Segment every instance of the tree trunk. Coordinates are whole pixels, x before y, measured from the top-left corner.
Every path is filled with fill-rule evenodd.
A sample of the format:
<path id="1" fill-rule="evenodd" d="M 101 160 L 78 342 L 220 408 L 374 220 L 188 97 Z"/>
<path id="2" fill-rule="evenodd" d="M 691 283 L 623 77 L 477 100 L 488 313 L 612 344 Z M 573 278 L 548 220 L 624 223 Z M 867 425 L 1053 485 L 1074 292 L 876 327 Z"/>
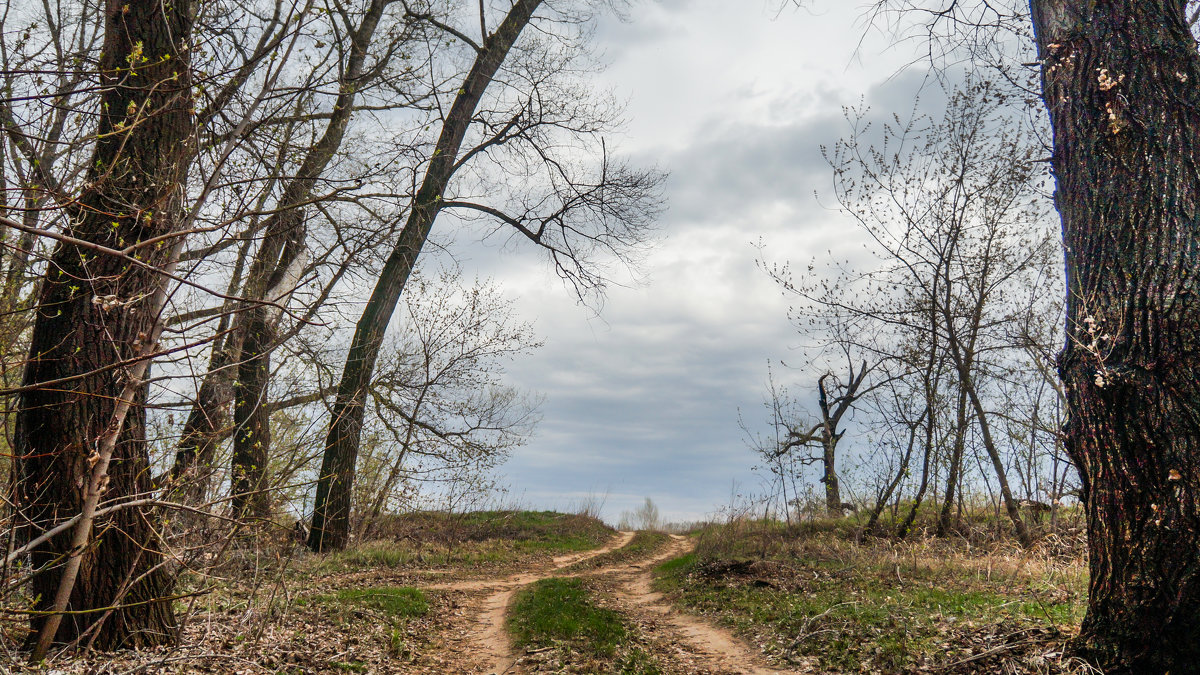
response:
<path id="1" fill-rule="evenodd" d="M 820 481 L 825 485 L 826 510 L 831 515 L 842 515 L 842 503 L 840 495 L 840 487 L 835 465 L 837 438 L 826 437 L 822 446 L 823 475 Z"/>
<path id="2" fill-rule="evenodd" d="M 340 147 L 351 119 L 358 91 L 364 84 L 363 72 L 368 50 L 389 2 L 385 0 L 372 0 L 359 25 L 350 37 L 350 51 L 329 122 L 322 136 L 305 156 L 294 179 L 287 184 L 280 200 L 281 207 L 266 223 L 264 237 L 248 274 L 245 295 L 250 298 L 284 304 L 298 282 L 307 249 L 306 213 L 302 205 L 311 199 L 313 188 Z M 233 390 L 235 427 L 232 473 L 234 480 L 233 512 L 238 516 L 250 514 L 264 518 L 269 517 L 269 499 L 263 490 L 267 483 L 266 467 L 270 454 L 270 415 L 266 406 L 270 379 L 270 354 L 278 346 L 276 339 L 280 310 L 274 307 L 246 306 L 238 317 L 242 336 L 238 365 L 238 380 Z"/>
<path id="3" fill-rule="evenodd" d="M 236 322 L 231 330 L 231 317 L 227 312 L 218 322 L 217 335 L 212 343 L 209 364 L 183 428 L 170 474 L 169 497 L 194 505 L 201 504 L 207 496 L 217 447 L 227 428 L 233 383 L 237 372 L 232 366 L 234 355 L 240 351 L 241 330 Z M 249 251 L 250 240 L 246 239 L 240 246 L 226 294 L 232 296 L 238 294 Z M 196 514 L 184 512 L 177 516 L 177 520 L 193 521 Z M 226 301 L 225 310 L 232 310 L 234 306 L 232 301 Z"/>
<path id="4" fill-rule="evenodd" d="M 173 497 L 194 505 L 202 503 L 208 491 L 218 445 L 229 422 L 229 405 L 233 396 L 233 385 L 237 372 L 232 366 L 231 343 L 235 337 L 232 333 L 214 345 L 208 368 L 183 428 L 171 474 Z"/>
<path id="5" fill-rule="evenodd" d="M 967 394 L 964 387 L 960 382 L 956 412 L 956 422 L 955 433 L 948 470 L 944 500 L 939 516 L 936 529 L 936 536 L 945 537 L 949 532 L 956 495 L 955 491 L 960 479 L 965 448 L 965 438 L 967 427 Z"/>
<path id="6" fill-rule="evenodd" d="M 1066 253 L 1067 283 L 1067 343 L 1058 359 L 1067 393 L 1066 449 L 1079 470 L 1088 529 L 1090 562 L 1089 604 L 1076 646 L 1108 673 L 1194 672 L 1200 660 L 1200 485 L 1200 230 L 1197 226 L 1200 196 L 1200 64 L 1182 0 L 1033 1 L 1033 20 L 1043 67 L 1043 94 L 1054 132 L 1053 164 Z"/>
<path id="7" fill-rule="evenodd" d="M 42 282 L 14 435 L 18 478 L 17 503 L 25 539 L 81 512 L 92 468 L 98 460 L 97 444 L 111 427 L 119 398 L 131 373 L 125 365 L 140 358 L 160 313 L 153 303 L 166 280 L 161 273 L 175 247 L 163 242 L 136 250 L 139 263 L 77 243 L 61 242 L 55 249 Z M 67 235 L 78 240 L 117 249 L 170 233 L 178 227 L 187 168 L 194 151 L 191 79 L 189 70 L 192 6 L 186 0 L 169 4 L 151 0 L 110 0 L 106 7 L 105 38 L 102 53 L 98 138 L 85 189 L 74 206 Z M 66 608 L 71 611 L 57 630 L 58 641 L 72 640 L 92 629 L 99 649 L 157 645 L 173 641 L 175 621 L 169 594 L 173 582 L 161 565 L 162 555 L 152 510 L 132 508 L 115 512 L 96 522 L 96 537 L 87 549 L 71 552 L 68 540 L 58 536 L 36 548 L 31 557 L 35 570 L 31 590 L 40 610 L 51 609 L 66 560 L 79 555 L 81 564 Z M 108 470 L 107 499 L 151 492 L 148 454 L 144 438 L 143 385 L 120 431 Z M 35 635 L 47 618 L 44 614 L 30 619 Z"/>
<path id="8" fill-rule="evenodd" d="M 386 262 L 371 296 L 356 327 L 337 393 L 318 482 L 308 546 L 315 551 L 344 549 L 349 539 L 351 498 L 367 390 L 390 318 L 441 207 L 443 196 L 455 169 L 455 163 L 476 108 L 495 74 L 542 0 L 517 0 L 495 32 L 486 39 L 447 115 L 421 187 L 413 199 L 411 211 L 396 246 Z"/>
<path id="9" fill-rule="evenodd" d="M 266 395 L 270 372 L 270 353 L 275 340 L 274 323 L 265 318 L 266 308 L 260 306 L 245 310 L 246 332 L 243 341 L 243 352 L 252 355 L 238 362 L 234 412 L 235 429 L 231 481 L 233 517 L 241 519 L 246 517 L 269 518 L 270 509 L 268 496 L 264 489 L 270 442 L 269 413 L 266 408 Z"/>

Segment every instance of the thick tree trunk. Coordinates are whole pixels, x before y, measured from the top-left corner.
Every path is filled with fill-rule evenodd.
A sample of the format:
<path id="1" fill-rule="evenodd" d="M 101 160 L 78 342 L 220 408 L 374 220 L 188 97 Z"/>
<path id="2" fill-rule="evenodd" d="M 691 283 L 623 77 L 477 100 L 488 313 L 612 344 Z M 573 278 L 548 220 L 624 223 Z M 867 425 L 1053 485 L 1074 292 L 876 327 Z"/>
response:
<path id="1" fill-rule="evenodd" d="M 132 371 L 122 364 L 139 359 L 160 312 L 153 304 L 166 280 L 160 272 L 174 247 L 168 242 L 145 246 L 134 252 L 141 263 L 64 241 L 56 247 L 42 282 L 15 430 L 18 508 L 26 539 L 80 513 L 100 442 L 113 423 L 118 400 Z M 100 131 L 85 190 L 75 205 L 68 236 L 114 249 L 173 232 L 178 227 L 187 168 L 194 151 L 189 50 L 192 8 L 186 0 L 166 5 L 156 0 L 108 1 L 101 71 Z M 70 612 L 58 627 L 57 640 L 72 640 L 92 630 L 97 648 L 159 645 L 173 640 L 175 622 L 169 594 L 172 582 L 164 568 L 153 511 L 130 507 L 98 520 L 92 546 L 72 552 L 67 538 L 59 536 L 34 549 L 32 590 L 39 610 L 51 609 L 66 559 L 82 557 L 67 607 Z M 122 427 L 108 467 L 106 499 L 151 492 L 148 455 L 144 438 L 143 386 Z M 35 634 L 46 619 L 44 615 L 31 619 Z"/>
<path id="2" fill-rule="evenodd" d="M 317 487 L 308 546 L 315 551 L 344 549 L 349 538 L 351 498 L 367 390 L 389 321 L 439 211 L 464 139 L 476 109 L 492 79 L 542 0 L 517 0 L 495 32 L 485 40 L 448 113 L 420 189 L 413 199 L 411 211 L 396 246 L 386 262 L 371 296 L 356 327 L 337 393 Z"/>
<path id="3" fill-rule="evenodd" d="M 1194 673 L 1200 660 L 1200 417 L 1200 152 L 1200 65 L 1182 0 L 1033 1 L 1033 20 L 1043 67 L 1043 95 L 1054 130 L 1053 165 L 1066 252 L 1067 286 L 1067 341 L 1058 365 L 1067 390 L 1066 448 L 1080 472 L 1089 537 L 1090 579 L 1088 610 L 1076 645 L 1108 673 Z"/>

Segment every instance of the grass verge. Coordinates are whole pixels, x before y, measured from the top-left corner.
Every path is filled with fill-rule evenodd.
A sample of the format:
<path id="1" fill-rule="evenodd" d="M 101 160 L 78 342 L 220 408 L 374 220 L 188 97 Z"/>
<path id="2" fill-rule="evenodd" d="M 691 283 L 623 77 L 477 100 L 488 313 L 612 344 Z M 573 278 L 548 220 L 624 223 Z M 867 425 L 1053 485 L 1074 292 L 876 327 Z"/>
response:
<path id="1" fill-rule="evenodd" d="M 650 531 L 638 531 L 627 545 L 622 547 L 576 563 L 563 568 L 562 572 L 572 573 L 616 565 L 647 557 L 651 555 L 663 546 L 669 540 L 669 536 L 665 533 Z"/>
<path id="2" fill-rule="evenodd" d="M 637 630 L 627 623 L 620 613 L 595 605 L 583 581 L 577 578 L 549 578 L 537 582 L 518 593 L 509 609 L 507 626 L 516 648 L 541 655 L 552 650 L 556 661 L 550 668 L 573 668 L 572 672 L 617 673 L 632 675 L 658 675 L 661 671 L 652 655 L 636 644 Z"/>
<path id="3" fill-rule="evenodd" d="M 950 542 L 924 540 L 901 544 L 879 540 L 858 544 L 834 531 L 794 533 L 774 526 L 770 537 L 761 532 L 747 537 L 713 528 L 702 536 L 720 538 L 720 545 L 707 545 L 703 538 L 695 553 L 659 565 L 656 586 L 688 611 L 712 617 L 759 645 L 780 664 L 841 671 L 914 672 L 937 669 L 947 672 L 1001 672 L 997 659 L 1006 659 L 1003 672 L 1073 672 L 1070 664 L 1054 662 L 1046 654 L 1059 658 L 1062 643 L 1082 617 L 1086 592 L 1086 569 L 1081 559 L 1057 559 L 1032 552 L 963 550 Z"/>
<path id="4" fill-rule="evenodd" d="M 508 565 L 525 565 L 540 558 L 598 548 L 612 536 L 613 530 L 597 519 L 585 516 L 544 511 L 483 511 L 457 514 L 437 512 L 421 512 L 383 517 L 372 533 L 372 538 L 346 550 L 325 556 L 315 562 L 315 570 L 297 570 L 300 575 L 314 571 L 327 574 L 380 568 L 407 569 L 450 567 L 480 571 L 492 571 Z"/>
<path id="5" fill-rule="evenodd" d="M 409 618 L 423 616 L 428 610 L 429 606 L 423 591 L 410 587 L 380 587 L 376 588 L 353 588 L 343 589 L 329 595 L 323 595 L 312 598 L 312 602 L 359 607 L 379 611 L 392 618 Z"/>

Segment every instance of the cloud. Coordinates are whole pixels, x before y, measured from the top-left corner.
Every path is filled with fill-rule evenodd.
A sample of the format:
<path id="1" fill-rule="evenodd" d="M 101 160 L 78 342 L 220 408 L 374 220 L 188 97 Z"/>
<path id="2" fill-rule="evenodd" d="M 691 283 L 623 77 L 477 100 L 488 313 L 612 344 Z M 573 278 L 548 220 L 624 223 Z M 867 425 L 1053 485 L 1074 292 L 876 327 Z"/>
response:
<path id="1" fill-rule="evenodd" d="M 471 272 L 497 278 L 547 343 L 535 356 L 509 364 L 508 382 L 546 395 L 542 422 L 535 438 L 503 468 L 516 498 L 539 506 L 567 508 L 590 493 L 610 494 L 604 513 L 611 521 L 649 495 L 670 519 L 699 519 L 729 500 L 732 484 L 755 492 L 760 481 L 738 423 L 739 409 L 750 424 L 757 424 L 769 360 L 788 359 L 798 381 L 805 382 L 807 363 L 793 348 L 805 340 L 787 320 L 789 301 L 756 263 L 760 240 L 770 262 L 856 255 L 857 242 L 843 218 L 830 208 L 831 172 L 819 149 L 847 132 L 841 106 L 857 104 L 862 95 L 878 116 L 909 112 L 923 76 L 913 70 L 892 78 L 895 58 L 863 59 L 864 67 L 853 66 L 854 10 L 842 6 L 820 15 L 774 9 L 718 0 L 678 0 L 636 3 L 633 23 L 604 22 L 597 34 L 612 64 L 603 77 L 629 104 L 630 129 L 623 148 L 643 163 L 655 163 L 670 171 L 661 241 L 645 258 L 646 283 L 610 289 L 600 316 L 577 302 L 551 271 L 540 254 L 521 244 L 476 243 L 469 229 L 448 246 Z M 921 109 L 936 109 L 937 95 L 926 95 Z"/>

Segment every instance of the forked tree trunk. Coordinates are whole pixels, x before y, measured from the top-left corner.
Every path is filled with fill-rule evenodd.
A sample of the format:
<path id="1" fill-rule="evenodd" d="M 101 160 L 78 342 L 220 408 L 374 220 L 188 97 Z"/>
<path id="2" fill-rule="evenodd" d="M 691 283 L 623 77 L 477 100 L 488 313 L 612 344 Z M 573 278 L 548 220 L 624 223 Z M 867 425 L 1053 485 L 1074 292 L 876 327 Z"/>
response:
<path id="1" fill-rule="evenodd" d="M 75 243 L 59 243 L 43 277 L 14 434 L 19 519 L 26 539 L 80 513 L 92 468 L 100 458 L 98 444 L 113 423 L 117 403 L 131 371 L 121 364 L 138 361 L 159 317 L 153 302 L 166 280 L 158 270 L 167 264 L 174 242 L 164 241 L 134 251 L 141 264 Z M 194 151 L 189 49 L 193 11 L 189 0 L 165 3 L 154 0 L 109 0 L 105 12 L 105 37 L 102 50 L 98 138 L 85 189 L 74 205 L 67 236 L 117 249 L 170 233 L 178 227 L 187 168 Z M 153 511 L 130 507 L 95 522 L 95 539 L 82 553 L 79 569 L 56 639 L 72 640 L 91 630 L 99 649 L 164 644 L 174 640 L 175 620 L 169 594 L 173 582 L 164 569 Z M 120 432 L 108 470 L 106 500 L 151 492 L 149 464 L 144 434 L 143 385 Z M 32 590 L 37 609 L 50 610 L 70 551 L 69 537 L 59 536 L 34 549 Z M 31 620 L 35 635 L 45 620 L 44 614 Z"/>
<path id="2" fill-rule="evenodd" d="M 386 262 L 356 328 L 338 388 L 317 487 L 308 546 L 315 551 L 344 549 L 349 538 L 351 498 L 367 392 L 388 323 L 439 211 L 464 139 L 477 107 L 492 79 L 542 0 L 517 0 L 494 33 L 485 40 L 446 117 L 422 184 L 413 199 L 411 211 L 396 246 Z"/>
<path id="3" fill-rule="evenodd" d="M 1200 660 L 1200 417 L 1200 123 L 1200 62 L 1185 16 L 1185 0 L 1035 0 L 1031 7 L 1043 69 L 1043 94 L 1054 132 L 1053 164 L 1066 253 L 1067 285 L 1067 341 L 1058 365 L 1067 390 L 1066 448 L 1080 472 L 1089 539 L 1090 565 L 1089 603 L 1077 646 L 1108 673 L 1194 673 Z"/>

